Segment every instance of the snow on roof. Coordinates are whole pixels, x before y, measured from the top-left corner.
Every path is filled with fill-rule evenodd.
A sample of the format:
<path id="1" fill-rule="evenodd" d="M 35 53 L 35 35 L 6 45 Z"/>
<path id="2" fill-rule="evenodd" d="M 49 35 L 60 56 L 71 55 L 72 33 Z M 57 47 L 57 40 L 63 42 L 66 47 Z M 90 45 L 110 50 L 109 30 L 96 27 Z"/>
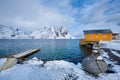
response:
<path id="1" fill-rule="evenodd" d="M 98 30 L 86 30 L 82 31 L 85 33 L 83 34 L 89 34 L 94 33 L 98 34 L 99 33 L 111 33 L 113 32 L 109 29 L 102 29 Z"/>

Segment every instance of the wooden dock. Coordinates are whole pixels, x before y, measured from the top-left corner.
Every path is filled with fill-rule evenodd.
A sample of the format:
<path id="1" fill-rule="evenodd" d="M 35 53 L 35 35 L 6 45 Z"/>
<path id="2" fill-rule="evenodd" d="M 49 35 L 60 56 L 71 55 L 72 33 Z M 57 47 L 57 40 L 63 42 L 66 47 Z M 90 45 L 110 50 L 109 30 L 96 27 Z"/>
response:
<path id="1" fill-rule="evenodd" d="M 89 41 L 84 39 L 80 39 L 80 41 L 79 45 L 85 45 L 92 44 L 100 41 Z"/>
<path id="2" fill-rule="evenodd" d="M 40 49 L 30 49 L 28 50 L 27 50 L 23 52 L 13 55 L 14 58 L 21 59 L 25 58 L 35 53 L 36 52 L 40 51 Z"/>

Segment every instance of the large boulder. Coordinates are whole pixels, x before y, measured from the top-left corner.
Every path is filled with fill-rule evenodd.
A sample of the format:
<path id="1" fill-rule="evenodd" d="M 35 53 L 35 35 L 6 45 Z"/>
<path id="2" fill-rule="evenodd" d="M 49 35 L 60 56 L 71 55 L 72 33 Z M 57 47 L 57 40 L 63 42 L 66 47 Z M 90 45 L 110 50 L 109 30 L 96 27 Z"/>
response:
<path id="1" fill-rule="evenodd" d="M 17 64 L 17 59 L 15 58 L 7 58 L 6 61 L 2 62 L 4 61 L 0 61 L 3 63 L 0 65 L 0 71 L 2 71 L 12 67 Z"/>
<path id="2" fill-rule="evenodd" d="M 2 67 L 3 68 L 5 63 L 7 60 L 7 58 L 0 58 L 0 71 L 2 71 Z"/>
<path id="3" fill-rule="evenodd" d="M 101 73 L 105 72 L 108 68 L 108 67 L 107 63 L 103 60 L 97 60 L 97 56 L 93 55 L 89 55 L 91 56 L 86 57 L 82 62 L 83 69 L 86 71 L 96 75 L 100 73 Z"/>

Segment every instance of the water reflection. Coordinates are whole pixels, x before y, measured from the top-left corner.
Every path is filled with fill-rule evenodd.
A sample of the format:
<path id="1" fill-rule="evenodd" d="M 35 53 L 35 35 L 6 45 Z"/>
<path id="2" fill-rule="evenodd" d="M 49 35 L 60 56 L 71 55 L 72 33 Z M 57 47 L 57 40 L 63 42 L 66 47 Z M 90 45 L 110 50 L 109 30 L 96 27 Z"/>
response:
<path id="1" fill-rule="evenodd" d="M 92 47 L 83 45 L 80 45 L 80 48 L 83 53 L 84 53 L 84 57 L 88 57 L 87 56 L 92 54 Z"/>

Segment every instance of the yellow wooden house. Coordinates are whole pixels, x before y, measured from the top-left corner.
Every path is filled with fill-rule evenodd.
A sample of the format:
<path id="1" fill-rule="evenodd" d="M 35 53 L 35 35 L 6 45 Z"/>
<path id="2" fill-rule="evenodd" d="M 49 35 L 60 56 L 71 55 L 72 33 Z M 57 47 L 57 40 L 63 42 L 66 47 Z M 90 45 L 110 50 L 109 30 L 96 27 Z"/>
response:
<path id="1" fill-rule="evenodd" d="M 85 30 L 83 31 L 85 36 L 85 41 L 111 41 L 112 39 L 112 31 L 109 29 L 101 29 L 99 30 Z"/>

